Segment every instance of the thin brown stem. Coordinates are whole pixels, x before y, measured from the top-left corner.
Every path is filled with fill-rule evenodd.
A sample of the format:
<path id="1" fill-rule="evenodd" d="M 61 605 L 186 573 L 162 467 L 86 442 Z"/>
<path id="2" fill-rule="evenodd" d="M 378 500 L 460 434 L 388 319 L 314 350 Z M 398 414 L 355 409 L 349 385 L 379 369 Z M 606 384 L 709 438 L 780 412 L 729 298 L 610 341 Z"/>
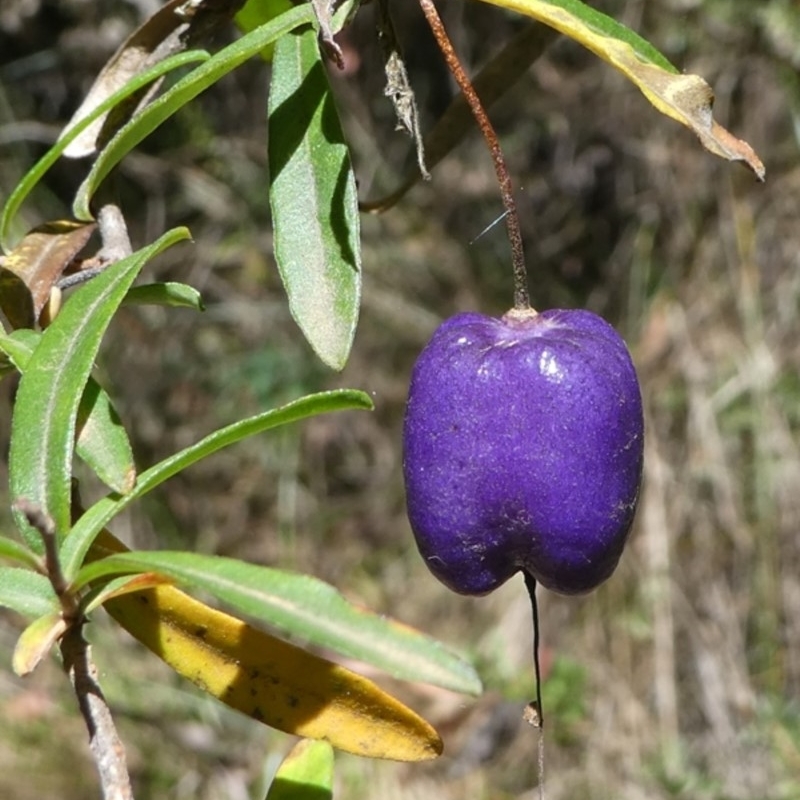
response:
<path id="1" fill-rule="evenodd" d="M 62 639 L 61 646 L 64 668 L 69 677 L 78 700 L 79 707 L 89 733 L 91 751 L 99 774 L 104 800 L 134 800 L 128 772 L 124 747 L 119 737 L 109 708 L 97 679 L 97 670 L 92 660 L 89 646 L 82 634 L 82 622 L 77 622 L 70 627 Z"/>
<path id="2" fill-rule="evenodd" d="M 484 137 L 492 157 L 503 203 L 506 210 L 506 226 L 511 248 L 514 283 L 514 309 L 520 311 L 530 310 L 530 303 L 527 274 L 520 226 L 510 177 L 496 133 L 470 80 L 459 61 L 436 8 L 432 0 L 418 0 L 445 60 L 472 112 Z"/>
<path id="3" fill-rule="evenodd" d="M 15 507 L 24 514 L 29 524 L 39 532 L 44 544 L 44 568 L 62 608 L 61 617 L 66 629 L 60 643 L 64 669 L 69 677 L 90 736 L 90 748 L 99 774 L 104 800 L 133 800 L 124 748 L 118 734 L 108 705 L 97 680 L 97 670 L 92 660 L 89 646 L 82 634 L 85 619 L 80 609 L 79 599 L 70 589 L 60 565 L 55 525 L 52 518 L 39 506 L 25 499 L 19 499 Z"/>
<path id="4" fill-rule="evenodd" d="M 57 544 L 57 538 L 54 521 L 41 507 L 22 497 L 15 504 L 17 510 L 23 513 L 28 523 L 38 532 L 42 539 L 44 547 L 44 566 L 46 574 L 61 605 L 63 618 L 69 625 L 79 613 L 77 600 L 71 593 L 67 582 L 61 568 Z"/>

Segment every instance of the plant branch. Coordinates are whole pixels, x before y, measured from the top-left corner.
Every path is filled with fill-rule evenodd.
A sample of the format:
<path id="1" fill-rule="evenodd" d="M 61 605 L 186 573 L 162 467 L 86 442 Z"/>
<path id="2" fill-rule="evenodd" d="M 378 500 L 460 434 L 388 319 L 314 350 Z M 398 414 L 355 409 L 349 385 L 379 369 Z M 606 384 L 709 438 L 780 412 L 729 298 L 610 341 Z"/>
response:
<path id="1" fill-rule="evenodd" d="M 506 227 L 511 247 L 514 282 L 514 310 L 523 312 L 531 310 L 528 283 L 521 232 L 510 177 L 496 133 L 470 80 L 463 68 L 456 54 L 439 15 L 432 0 L 418 0 L 438 45 L 476 120 L 491 153 L 504 206 L 506 210 Z"/>
<path id="2" fill-rule="evenodd" d="M 104 800 L 134 800 L 127 767 L 124 748 L 116 729 L 109 707 L 97 680 L 97 670 L 91 658 L 90 647 L 82 635 L 83 621 L 77 621 L 66 632 L 61 642 L 61 650 L 64 668 L 68 675 L 78 700 L 79 707 L 89 733 L 91 751 L 99 774 Z"/>
<path id="3" fill-rule="evenodd" d="M 66 628 L 60 644 L 64 669 L 69 677 L 90 736 L 90 748 L 99 773 L 104 800 L 133 800 L 123 744 L 119 737 L 108 706 L 97 679 L 97 670 L 91 658 L 90 648 L 82 633 L 85 618 L 81 612 L 78 596 L 71 591 L 60 564 L 55 526 L 51 517 L 38 506 L 21 498 L 15 505 L 25 516 L 29 524 L 38 531 L 42 538 L 45 550 L 44 568 L 62 608 L 62 618 Z"/>
<path id="4" fill-rule="evenodd" d="M 70 624 L 80 616 L 77 600 L 69 590 L 69 585 L 64 576 L 61 568 L 57 545 L 57 539 L 54 520 L 38 506 L 24 498 L 20 498 L 15 504 L 17 509 L 25 516 L 28 523 L 38 532 L 42 539 L 45 551 L 43 564 L 45 572 L 61 605 L 62 615 L 66 623 Z"/>

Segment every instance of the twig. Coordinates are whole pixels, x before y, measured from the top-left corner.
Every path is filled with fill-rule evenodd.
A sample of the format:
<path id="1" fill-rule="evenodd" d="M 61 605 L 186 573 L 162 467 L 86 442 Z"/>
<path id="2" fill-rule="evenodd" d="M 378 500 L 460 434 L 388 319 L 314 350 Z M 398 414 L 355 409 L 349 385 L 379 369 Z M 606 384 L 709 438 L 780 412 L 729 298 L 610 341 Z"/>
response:
<path id="1" fill-rule="evenodd" d="M 57 289 L 63 290 L 87 281 L 101 273 L 110 265 L 128 256 L 133 252 L 125 220 L 118 206 L 111 204 L 102 206 L 97 216 L 98 228 L 102 244 L 96 255 L 91 258 L 80 261 L 77 270 L 66 274 L 56 283 Z"/>
<path id="2" fill-rule="evenodd" d="M 510 177 L 496 133 L 471 82 L 465 72 L 456 54 L 439 15 L 432 0 L 418 0 L 438 45 L 476 120 L 491 153 L 503 203 L 506 210 L 506 226 L 511 248 L 514 283 L 514 311 L 527 312 L 531 310 L 522 238 Z"/>
<path id="3" fill-rule="evenodd" d="M 57 545 L 57 539 L 54 521 L 41 507 L 24 498 L 20 498 L 15 504 L 16 509 L 24 515 L 29 525 L 37 531 L 42 539 L 45 551 L 44 568 L 47 576 L 60 603 L 65 622 L 72 623 L 79 615 L 78 604 L 76 599 L 69 590 L 69 587 L 61 568 Z"/>
<path id="4" fill-rule="evenodd" d="M 97 680 L 97 670 L 91 658 L 90 647 L 82 635 L 83 620 L 73 624 L 64 635 L 60 646 L 65 670 L 69 677 L 90 736 L 90 748 L 99 774 L 104 800 L 134 800 L 127 767 L 124 747 L 119 737 L 108 705 Z"/>
<path id="5" fill-rule="evenodd" d="M 29 524 L 39 532 L 45 547 L 45 568 L 53 589 L 59 600 L 66 629 L 60 643 L 63 665 L 72 685 L 90 737 L 90 748 L 99 774 L 104 800 L 133 800 L 123 744 L 119 737 L 108 706 L 97 679 L 97 670 L 91 658 L 90 646 L 81 634 L 85 620 L 80 610 L 79 598 L 71 592 L 60 565 L 54 521 L 40 506 L 21 498 L 16 504 L 17 509 L 24 514 Z"/>

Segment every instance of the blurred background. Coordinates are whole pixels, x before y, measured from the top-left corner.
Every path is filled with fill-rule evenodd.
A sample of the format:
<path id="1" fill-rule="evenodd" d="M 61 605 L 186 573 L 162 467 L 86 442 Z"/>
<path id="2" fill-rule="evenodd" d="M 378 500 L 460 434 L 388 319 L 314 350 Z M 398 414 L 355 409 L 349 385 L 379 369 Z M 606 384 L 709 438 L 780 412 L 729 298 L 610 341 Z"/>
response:
<path id="1" fill-rule="evenodd" d="M 558 39 L 491 110 L 515 181 L 536 307 L 587 307 L 609 319 L 627 337 L 640 373 L 647 421 L 645 482 L 635 530 L 618 570 L 601 589 L 581 599 L 540 593 L 548 800 L 796 800 L 800 794 L 800 11 L 793 0 L 605 0 L 593 4 L 640 32 L 682 70 L 702 75 L 716 90 L 715 118 L 754 147 L 767 167 L 767 183 L 705 152 L 690 132 L 658 114 L 629 82 L 574 43 Z M 291 320 L 272 257 L 265 156 L 267 68 L 254 60 L 187 107 L 122 163 L 111 184 L 139 247 L 178 223 L 190 226 L 196 244 L 172 249 L 149 267 L 148 276 L 186 281 L 203 291 L 207 311 L 124 308 L 111 328 L 97 370 L 134 437 L 138 463 L 146 467 L 224 423 L 315 390 L 348 385 L 373 394 L 376 411 L 327 416 L 241 444 L 175 478 L 134 509 L 114 531 L 137 547 L 192 548 L 308 572 L 336 585 L 347 597 L 431 633 L 475 660 L 488 691 L 477 701 L 424 686 L 402 686 L 366 670 L 435 723 L 445 739 L 446 755 L 430 765 L 409 766 L 337 756 L 337 797 L 391 800 L 536 798 L 536 732 L 521 722 L 522 708 L 534 693 L 530 607 L 521 577 L 482 600 L 453 595 L 430 576 L 417 553 L 405 518 L 399 432 L 411 364 L 439 322 L 461 309 L 501 315 L 512 303 L 510 258 L 503 224 L 478 235 L 503 212 L 490 160 L 476 130 L 389 213 L 363 217 L 364 302 L 352 357 L 340 375 L 317 362 Z M 206 700 L 99 615 L 89 629 L 102 681 L 119 723 L 140 798 L 255 798 L 293 741 Z M 0 194 L 3 198 L 55 139 L 106 60 L 130 31 L 159 6 L 155 0 L 4 0 L 0 9 Z M 82 722 L 55 659 L 22 682 L 11 675 L 9 658 L 23 621 L 0 614 L 0 796 L 12 800 L 95 797 L 96 781 Z M 374 200 L 395 189 L 415 159 L 385 97 L 372 8 L 366 6 L 342 41 L 348 67 L 330 75 L 352 151 L 362 199 Z M 414 3 L 392 5 L 426 130 L 447 105 L 455 91 Z M 478 2 L 443 4 L 444 21 L 469 72 L 478 70 L 527 21 Z M 23 209 L 27 227 L 64 216 L 87 165 L 64 161 Z M 13 385 L 0 383 L 0 444 L 6 452 Z M 4 501 L 0 524 L 11 525 Z M 85 484 L 89 500 L 101 489 Z"/>

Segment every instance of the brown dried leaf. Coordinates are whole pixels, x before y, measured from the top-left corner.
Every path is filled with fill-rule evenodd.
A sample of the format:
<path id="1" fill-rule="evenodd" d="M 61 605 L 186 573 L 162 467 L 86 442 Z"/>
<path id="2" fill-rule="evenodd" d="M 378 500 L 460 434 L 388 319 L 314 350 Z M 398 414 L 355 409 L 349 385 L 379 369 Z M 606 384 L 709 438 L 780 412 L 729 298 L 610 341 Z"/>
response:
<path id="1" fill-rule="evenodd" d="M 550 43 L 557 38 L 557 34 L 549 28 L 532 22 L 518 32 L 503 48 L 473 79 L 473 86 L 484 106 L 488 108 L 518 81 L 531 64 L 539 58 Z M 461 142 L 465 135 L 475 128 L 472 113 L 463 95 L 459 93 L 423 140 L 426 168 L 432 169 Z M 419 166 L 392 195 L 379 200 L 360 204 L 361 211 L 382 212 L 394 205 L 415 185 L 422 175 Z"/>
<path id="2" fill-rule="evenodd" d="M 84 223 L 62 220 L 44 224 L 30 231 L 6 257 L 0 270 L 0 307 L 13 328 L 32 328 L 50 297 L 51 290 L 72 260 L 85 246 L 96 227 L 95 223 Z"/>

